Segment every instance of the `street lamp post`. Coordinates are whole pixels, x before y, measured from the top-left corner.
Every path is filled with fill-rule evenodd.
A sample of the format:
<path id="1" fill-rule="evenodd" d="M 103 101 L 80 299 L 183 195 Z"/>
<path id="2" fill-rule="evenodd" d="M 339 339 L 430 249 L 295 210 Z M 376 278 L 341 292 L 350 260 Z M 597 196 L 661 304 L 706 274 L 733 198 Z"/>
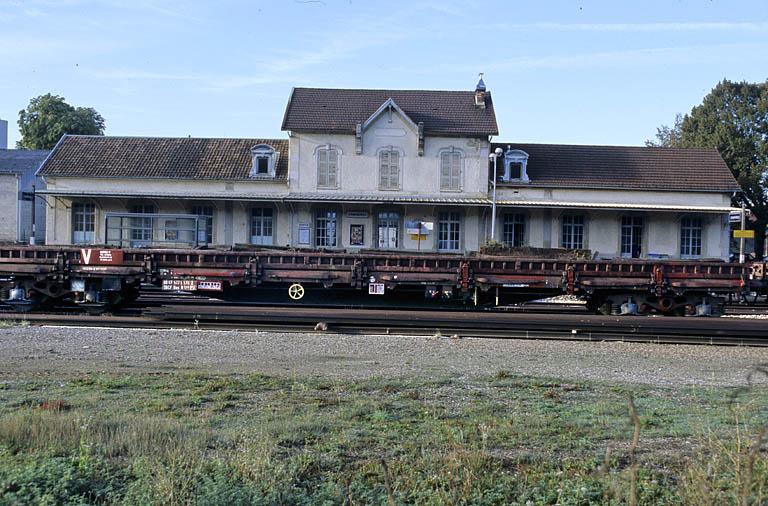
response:
<path id="1" fill-rule="evenodd" d="M 491 240 L 494 241 L 495 239 L 496 207 L 496 200 L 497 178 L 497 158 L 503 154 L 503 150 L 500 148 L 496 148 L 493 153 L 490 154 L 489 157 L 493 162 L 493 170 L 492 193 L 492 207 L 491 230 Z"/>

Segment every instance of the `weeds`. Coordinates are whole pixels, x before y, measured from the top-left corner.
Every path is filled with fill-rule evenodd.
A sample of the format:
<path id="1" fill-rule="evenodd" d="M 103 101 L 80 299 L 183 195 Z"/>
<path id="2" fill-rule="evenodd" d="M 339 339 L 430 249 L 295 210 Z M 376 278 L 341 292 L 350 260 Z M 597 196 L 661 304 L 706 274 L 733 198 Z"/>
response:
<path id="1" fill-rule="evenodd" d="M 64 382 L 9 382 L 0 393 L 0 503 L 159 504 L 565 504 L 764 504 L 768 467 L 764 450 L 766 433 L 760 422 L 768 409 L 768 402 L 756 389 L 739 393 L 739 403 L 728 404 L 725 390 L 653 390 L 638 388 L 628 400 L 624 389 L 596 383 L 574 385 L 517 377 L 506 370 L 484 380 L 436 377 L 431 380 L 373 379 L 353 382 L 259 376 L 221 376 L 201 374 L 124 375 L 88 374 Z M 731 406 L 731 418 L 708 415 Z M 707 424 L 703 431 L 692 431 L 693 419 Z"/>

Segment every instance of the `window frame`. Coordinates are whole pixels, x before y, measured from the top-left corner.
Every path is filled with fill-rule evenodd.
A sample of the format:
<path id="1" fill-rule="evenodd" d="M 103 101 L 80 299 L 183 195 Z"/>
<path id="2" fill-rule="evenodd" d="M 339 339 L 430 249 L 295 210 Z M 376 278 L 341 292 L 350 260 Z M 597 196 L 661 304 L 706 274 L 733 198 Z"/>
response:
<path id="1" fill-rule="evenodd" d="M 95 244 L 96 234 L 96 207 L 94 203 L 86 202 L 73 202 L 71 206 L 71 224 L 72 244 L 88 245 Z M 79 232 L 84 234 L 81 240 L 76 239 L 75 234 Z M 90 211 L 80 210 L 76 208 L 81 207 L 90 207 Z M 78 225 L 82 225 L 85 230 L 80 230 Z M 87 229 L 90 224 L 90 230 Z M 90 220 L 86 219 L 90 216 Z"/>
<path id="2" fill-rule="evenodd" d="M 404 156 L 401 150 L 393 146 L 389 146 L 384 148 L 380 148 L 377 153 L 378 165 L 378 189 L 384 191 L 396 191 L 402 189 L 402 164 Z M 384 156 L 388 157 L 387 164 L 387 184 L 383 184 L 384 178 Z M 392 169 L 392 156 L 397 156 L 397 160 L 394 171 Z"/>
<path id="3" fill-rule="evenodd" d="M 257 246 L 273 246 L 275 242 L 275 211 L 274 207 L 268 206 L 251 206 L 249 214 L 249 244 Z M 259 222 L 259 230 L 260 234 L 254 234 L 256 222 Z M 267 223 L 269 224 L 269 234 L 264 233 Z M 261 241 L 254 241 L 254 237 L 262 237 Z M 257 216 L 255 211 L 260 211 L 260 214 Z M 269 238 L 268 243 L 263 240 Z M 270 211 L 268 217 L 266 211 Z"/>
<path id="4" fill-rule="evenodd" d="M 679 239 L 680 243 L 679 252 L 681 259 L 697 259 L 703 257 L 704 245 L 704 229 L 705 225 L 703 217 L 694 215 L 688 215 L 680 218 L 679 227 L 680 228 Z M 695 247 L 695 241 L 698 240 L 698 253 L 689 252 L 684 254 L 684 248 L 689 247 L 687 248 Z M 686 230 L 693 232 L 698 232 L 698 237 L 692 234 L 686 242 L 684 237 Z M 698 226 L 686 225 L 685 221 L 693 221 L 698 222 Z"/>
<path id="5" fill-rule="evenodd" d="M 152 215 L 158 214 L 158 206 L 153 203 L 135 203 L 130 206 L 131 213 L 136 214 L 145 214 L 149 216 L 145 217 L 131 217 L 130 228 L 131 235 L 130 240 L 131 247 L 150 247 L 155 241 L 155 219 Z"/>
<path id="6" fill-rule="evenodd" d="M 205 232 L 205 244 L 209 245 L 213 244 L 214 230 L 214 222 L 216 210 L 214 205 L 208 204 L 197 204 L 190 207 L 190 214 L 206 218 Z M 200 244 L 200 231 L 198 231 L 197 243 Z M 210 214 L 200 211 L 207 211 L 210 210 Z"/>
<path id="7" fill-rule="evenodd" d="M 339 189 L 340 183 L 342 150 L 338 146 L 328 144 L 319 146 L 315 149 L 316 170 L 316 181 L 318 189 Z M 331 153 L 334 153 L 335 159 L 333 173 L 331 171 Z M 331 174 L 334 179 L 331 184 Z"/>
<path id="8" fill-rule="evenodd" d="M 463 191 L 464 185 L 465 161 L 465 155 L 463 150 L 452 146 L 438 151 L 438 187 L 441 192 L 459 192 Z M 443 175 L 446 170 L 444 162 L 447 156 L 450 160 L 450 166 L 446 168 L 449 174 Z M 450 184 L 444 185 L 446 178 Z M 452 185 L 455 180 L 456 186 Z"/>
<path id="9" fill-rule="evenodd" d="M 462 252 L 463 226 L 463 214 L 459 211 L 446 210 L 437 212 L 437 228 L 435 236 L 435 250 L 441 252 Z M 441 239 L 443 224 L 448 224 L 449 228 L 445 231 L 449 236 L 445 239 Z M 451 230 L 451 225 L 456 225 L 456 230 Z M 450 247 L 454 241 L 456 246 L 455 248 Z M 443 243 L 449 243 L 446 248 Z M 450 236 L 456 234 L 455 239 Z"/>
<path id="10" fill-rule="evenodd" d="M 619 225 L 619 254 L 620 258 L 634 259 L 643 258 L 645 249 L 646 216 L 639 214 L 625 214 L 620 216 Z M 636 225 L 633 221 L 640 220 L 640 234 L 639 238 L 640 246 L 638 253 L 638 256 L 634 256 L 633 251 L 635 250 L 634 245 L 634 234 L 633 230 Z M 624 247 L 625 245 L 625 228 L 631 229 L 629 237 L 630 245 L 632 249 L 628 252 L 625 253 Z M 624 220 L 632 220 L 633 223 L 626 225 Z"/>
<path id="11" fill-rule="evenodd" d="M 508 147 L 503 156 L 503 169 L 502 174 L 496 176 L 504 183 L 527 183 L 530 181 L 527 173 L 527 165 L 529 157 L 528 153 L 524 151 L 515 149 L 511 149 Z M 520 164 L 520 173 L 519 177 L 512 177 L 511 168 L 512 164 Z"/>
<path id="12" fill-rule="evenodd" d="M 335 208 L 319 208 L 314 211 L 313 216 L 313 242 L 315 248 L 322 248 L 335 249 L 340 247 L 340 230 L 342 225 L 341 220 L 341 212 Z M 329 240 L 332 237 L 327 233 L 329 229 L 328 224 L 332 220 L 334 224 L 334 231 L 332 245 Z M 325 222 L 323 229 L 325 233 L 321 235 L 319 224 L 321 220 Z M 330 213 L 333 213 L 333 218 L 328 217 Z"/>
<path id="13" fill-rule="evenodd" d="M 529 218 L 527 213 L 521 212 L 509 211 L 502 213 L 501 225 L 501 243 L 508 247 L 522 247 L 527 245 L 528 231 L 528 224 Z M 522 228 L 522 236 L 518 245 L 515 242 L 515 229 L 518 225 Z M 509 224 L 512 226 L 512 242 L 507 241 L 507 233 Z M 521 218 L 521 222 L 508 223 L 508 217 Z"/>
<path id="14" fill-rule="evenodd" d="M 251 148 L 251 157 L 252 165 L 249 174 L 249 178 L 260 179 L 273 179 L 276 175 L 276 169 L 279 153 L 271 146 L 267 144 L 257 144 Z M 260 172 L 260 163 L 262 160 L 266 160 L 266 172 Z"/>
<path id="15" fill-rule="evenodd" d="M 403 218 L 400 212 L 396 210 L 389 210 L 385 208 L 385 209 L 377 211 L 375 214 L 375 242 L 376 249 L 385 250 L 396 250 L 400 249 L 402 244 L 403 224 Z M 396 245 L 393 247 L 381 247 L 381 223 L 388 220 L 394 220 L 396 224 L 396 229 L 397 231 L 395 239 Z"/>
<path id="16" fill-rule="evenodd" d="M 560 244 L 561 248 L 572 250 L 582 249 L 586 249 L 587 241 L 587 218 L 586 214 L 578 213 L 567 213 L 560 216 Z M 581 240 L 577 248 L 575 238 L 577 235 L 575 232 L 577 228 L 582 229 L 580 234 Z M 566 241 L 566 226 L 571 228 L 569 235 L 568 241 Z M 580 223 L 574 223 L 577 218 L 582 222 Z"/>

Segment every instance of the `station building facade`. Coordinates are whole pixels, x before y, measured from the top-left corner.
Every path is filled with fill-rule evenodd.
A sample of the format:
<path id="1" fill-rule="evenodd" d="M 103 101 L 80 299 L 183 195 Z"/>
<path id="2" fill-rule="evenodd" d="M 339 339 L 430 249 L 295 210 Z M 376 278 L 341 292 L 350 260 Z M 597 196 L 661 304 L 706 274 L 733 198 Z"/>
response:
<path id="1" fill-rule="evenodd" d="M 595 257 L 728 258 L 730 201 L 739 187 L 717 151 L 662 148 L 520 144 L 493 141 L 498 132 L 492 98 L 481 78 L 474 91 L 375 90 L 294 88 L 283 118 L 284 139 L 220 139 L 64 136 L 38 172 L 47 183 L 47 244 L 93 244 L 126 247 L 230 247 L 247 246 L 460 253 L 476 252 L 491 239 L 512 247 L 589 249 Z"/>

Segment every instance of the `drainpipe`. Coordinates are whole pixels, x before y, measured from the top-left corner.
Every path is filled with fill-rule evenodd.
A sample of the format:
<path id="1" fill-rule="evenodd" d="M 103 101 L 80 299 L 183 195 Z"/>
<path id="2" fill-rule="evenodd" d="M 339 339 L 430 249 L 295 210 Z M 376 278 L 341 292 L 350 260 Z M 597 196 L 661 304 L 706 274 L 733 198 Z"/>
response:
<path id="1" fill-rule="evenodd" d="M 491 241 L 495 241 L 496 206 L 497 175 L 497 158 L 503 154 L 503 150 L 500 148 L 496 148 L 493 153 L 488 156 L 493 162 L 492 201 L 491 233 Z"/>
<path id="2" fill-rule="evenodd" d="M 740 239 L 739 263 L 745 263 L 745 255 L 744 251 L 745 245 L 745 238 L 742 236 Z M 742 200 L 741 207 L 741 231 L 745 230 L 745 204 Z"/>

